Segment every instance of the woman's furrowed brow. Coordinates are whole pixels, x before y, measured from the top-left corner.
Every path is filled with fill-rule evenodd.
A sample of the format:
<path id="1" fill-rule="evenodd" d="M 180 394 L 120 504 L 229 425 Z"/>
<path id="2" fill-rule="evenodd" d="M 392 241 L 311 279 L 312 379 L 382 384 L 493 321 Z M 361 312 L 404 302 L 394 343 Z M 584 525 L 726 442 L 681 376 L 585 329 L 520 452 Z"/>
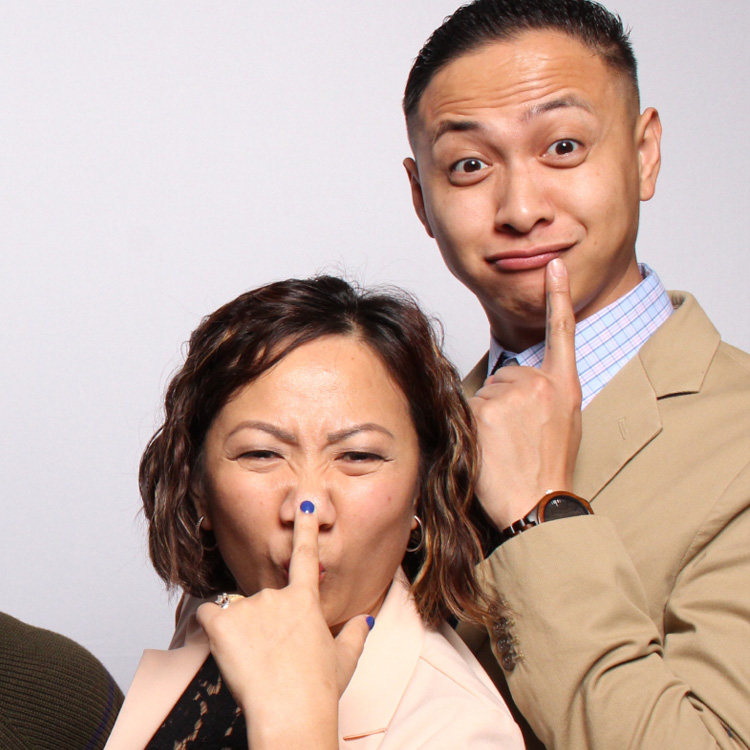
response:
<path id="1" fill-rule="evenodd" d="M 383 426 L 376 423 L 364 423 L 327 434 L 327 440 L 330 444 L 338 442 L 361 432 L 374 431 L 382 433 L 389 437 L 393 438 L 394 436 L 392 432 Z"/>
<path id="2" fill-rule="evenodd" d="M 253 429 L 265 432 L 275 437 L 279 440 L 286 443 L 293 444 L 297 443 L 297 437 L 291 432 L 284 430 L 273 424 L 257 420 L 246 420 L 235 426 L 230 432 L 227 437 L 231 437 L 235 434 L 245 429 Z"/>

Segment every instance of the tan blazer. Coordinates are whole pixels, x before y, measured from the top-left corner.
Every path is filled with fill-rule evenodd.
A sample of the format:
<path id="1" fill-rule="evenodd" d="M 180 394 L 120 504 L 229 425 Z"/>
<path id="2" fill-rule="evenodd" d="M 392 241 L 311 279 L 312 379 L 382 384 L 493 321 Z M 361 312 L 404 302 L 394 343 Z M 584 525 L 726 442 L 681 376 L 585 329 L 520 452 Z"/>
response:
<path id="1" fill-rule="evenodd" d="M 546 747 L 572 750 L 746 748 L 750 742 L 750 356 L 725 344 L 691 295 L 671 293 L 676 311 L 583 412 L 583 438 L 575 472 L 574 491 L 590 499 L 596 516 L 559 520 L 531 529 L 498 548 L 483 565 L 487 575 L 513 611 L 508 629 L 498 623 L 492 634 L 464 631 L 464 636 L 503 692 L 510 690 L 517 705 Z M 505 674 L 496 661 L 508 648 L 508 637 L 521 657 L 513 670 Z M 467 389 L 476 389 L 486 375 L 486 358 L 466 380 Z M 528 748 L 542 747 L 529 733 Z"/>
<path id="2" fill-rule="evenodd" d="M 377 617 L 354 675 L 339 704 L 339 746 L 348 750 L 391 750 L 468 748 L 479 750 L 522 750 L 523 744 L 520 731 L 490 680 L 458 636 L 446 625 L 439 631 L 426 629 L 415 607 L 403 572 L 399 571 Z M 141 750 L 149 742 L 209 653 L 207 641 L 200 629 L 187 626 L 187 645 L 170 651 L 145 651 L 106 750 Z"/>

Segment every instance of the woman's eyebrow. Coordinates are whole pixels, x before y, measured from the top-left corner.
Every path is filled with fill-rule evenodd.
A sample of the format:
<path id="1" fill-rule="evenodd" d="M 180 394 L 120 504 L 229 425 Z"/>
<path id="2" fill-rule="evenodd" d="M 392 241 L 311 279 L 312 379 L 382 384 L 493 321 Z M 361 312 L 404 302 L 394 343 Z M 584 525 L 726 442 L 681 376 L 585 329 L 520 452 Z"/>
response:
<path id="1" fill-rule="evenodd" d="M 386 428 L 376 423 L 365 423 L 357 425 L 337 431 L 328 434 L 327 439 L 329 444 L 338 442 L 361 432 L 372 431 L 379 432 L 394 439 L 394 434 Z"/>
<path id="2" fill-rule="evenodd" d="M 266 422 L 255 420 L 247 420 L 238 424 L 231 430 L 227 436 L 228 439 L 235 434 L 245 429 L 256 429 L 267 433 L 275 437 L 279 440 L 286 443 L 296 445 L 298 441 L 295 435 L 272 424 Z"/>

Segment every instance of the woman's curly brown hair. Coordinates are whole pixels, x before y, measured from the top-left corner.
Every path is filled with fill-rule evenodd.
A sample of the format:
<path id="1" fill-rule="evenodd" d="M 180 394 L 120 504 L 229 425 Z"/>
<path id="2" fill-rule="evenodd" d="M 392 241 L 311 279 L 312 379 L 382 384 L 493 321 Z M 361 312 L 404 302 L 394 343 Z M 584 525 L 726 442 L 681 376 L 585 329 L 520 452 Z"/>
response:
<path id="1" fill-rule="evenodd" d="M 139 484 L 149 528 L 149 554 L 158 573 L 168 583 L 200 597 L 237 587 L 210 533 L 200 532 L 198 512 L 205 489 L 202 454 L 205 436 L 218 413 L 239 390 L 272 367 L 295 348 L 326 335 L 354 336 L 375 351 L 408 400 L 421 451 L 418 508 L 424 527 L 424 543 L 417 552 L 406 552 L 403 562 L 419 610 L 425 622 L 434 625 L 449 615 L 478 623 L 487 623 L 496 607 L 478 583 L 475 567 L 483 558 L 477 527 L 483 521 L 473 497 L 478 458 L 471 414 L 461 390 L 459 375 L 443 354 L 436 328 L 407 293 L 400 291 L 362 291 L 340 278 L 324 276 L 275 282 L 243 294 L 205 318 L 191 336 L 186 360 L 166 391 L 164 421 L 147 446 L 140 463 Z"/>

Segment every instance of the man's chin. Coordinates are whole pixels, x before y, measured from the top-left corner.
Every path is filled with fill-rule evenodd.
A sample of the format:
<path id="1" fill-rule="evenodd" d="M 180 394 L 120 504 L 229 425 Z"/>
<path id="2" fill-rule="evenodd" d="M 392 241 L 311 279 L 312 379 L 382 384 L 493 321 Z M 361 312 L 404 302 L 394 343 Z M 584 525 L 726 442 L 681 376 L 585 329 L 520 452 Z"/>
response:
<path id="1" fill-rule="evenodd" d="M 485 311 L 488 317 L 493 336 L 506 348 L 519 353 L 532 346 L 545 338 L 546 322 L 546 306 L 543 294 L 535 299 L 513 300 L 513 305 L 508 305 L 506 299 L 501 306 L 495 300 L 491 307 L 485 306 Z"/>

